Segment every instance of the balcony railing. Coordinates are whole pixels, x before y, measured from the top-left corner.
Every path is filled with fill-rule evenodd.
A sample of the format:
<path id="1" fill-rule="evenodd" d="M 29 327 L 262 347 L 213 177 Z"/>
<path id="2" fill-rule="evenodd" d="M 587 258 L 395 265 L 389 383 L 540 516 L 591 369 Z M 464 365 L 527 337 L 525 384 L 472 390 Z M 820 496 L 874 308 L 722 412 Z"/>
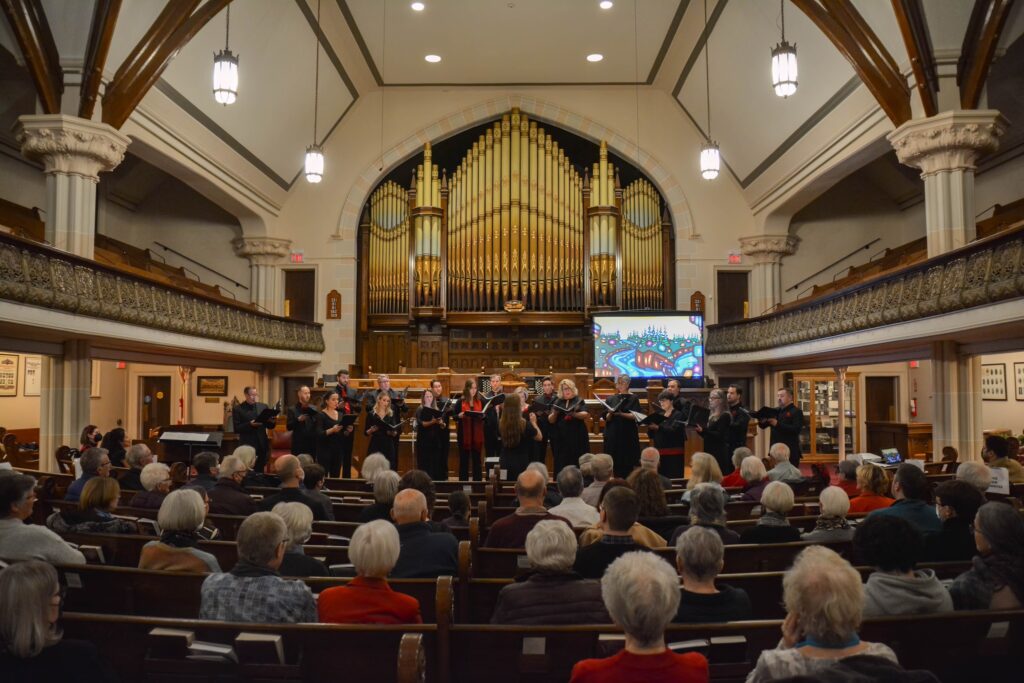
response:
<path id="1" fill-rule="evenodd" d="M 0 299 L 70 313 L 222 341 L 284 350 L 318 352 L 325 350 L 320 324 L 297 321 L 258 312 L 243 305 L 219 300 L 123 271 L 37 243 L 0 233 Z"/>
<path id="2" fill-rule="evenodd" d="M 776 313 L 742 321 L 708 326 L 706 344 L 707 355 L 756 352 L 858 331 L 866 330 L 991 304 L 1024 296 L 1024 225 L 972 243 L 961 248 Z"/>

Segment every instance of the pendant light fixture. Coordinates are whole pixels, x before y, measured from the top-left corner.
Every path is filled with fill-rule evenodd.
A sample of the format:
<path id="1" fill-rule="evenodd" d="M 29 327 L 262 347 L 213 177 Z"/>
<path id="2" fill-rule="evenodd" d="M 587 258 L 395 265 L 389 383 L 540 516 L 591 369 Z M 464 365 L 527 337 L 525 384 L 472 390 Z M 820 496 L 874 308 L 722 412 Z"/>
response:
<path id="1" fill-rule="evenodd" d="M 797 75 L 798 75 L 796 46 L 788 43 L 785 38 L 784 0 L 780 0 L 781 28 L 781 42 L 771 50 L 771 67 L 772 85 L 777 96 L 786 98 L 794 94 L 797 89 Z"/>
<path id="2" fill-rule="evenodd" d="M 231 7 L 229 3 L 226 9 L 225 49 L 215 54 L 213 72 L 213 91 L 216 102 L 223 105 L 233 104 L 237 98 L 239 79 L 238 57 L 229 50 L 230 14 Z"/>
<path id="3" fill-rule="evenodd" d="M 706 78 L 707 133 L 706 140 L 701 149 L 700 156 L 700 164 L 701 176 L 706 180 L 713 180 L 719 175 L 720 165 L 720 152 L 718 144 L 711 137 L 710 83 L 710 73 L 708 49 L 711 36 L 707 34 L 704 47 L 705 56 Z M 707 0 L 704 0 L 704 16 L 705 34 L 707 29 Z"/>
<path id="4" fill-rule="evenodd" d="M 320 46 L 319 42 L 320 24 L 320 15 L 321 3 L 317 1 L 317 32 L 314 43 L 316 51 L 315 64 L 314 111 L 313 143 L 306 149 L 304 167 L 305 178 L 310 183 L 320 183 L 323 178 L 325 162 L 323 153 L 321 148 L 317 143 L 319 60 Z"/>

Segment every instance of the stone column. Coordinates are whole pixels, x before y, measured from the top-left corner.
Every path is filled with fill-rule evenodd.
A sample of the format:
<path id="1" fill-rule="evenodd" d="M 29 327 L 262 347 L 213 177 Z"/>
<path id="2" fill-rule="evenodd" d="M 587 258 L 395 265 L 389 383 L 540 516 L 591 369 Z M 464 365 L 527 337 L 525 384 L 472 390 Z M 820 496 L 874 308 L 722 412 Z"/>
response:
<path id="1" fill-rule="evenodd" d="M 782 300 L 781 273 L 781 257 L 795 253 L 798 238 L 786 234 L 784 235 L 763 235 L 739 238 L 742 253 L 752 258 L 753 264 L 750 281 L 749 304 L 750 317 L 755 317 L 765 314 Z"/>
<path id="2" fill-rule="evenodd" d="M 16 137 L 24 157 L 43 164 L 47 187 L 45 226 L 45 239 L 55 247 L 91 259 L 94 254 L 96 207 L 96 188 L 100 172 L 113 170 L 121 163 L 130 139 L 109 125 L 75 117 L 59 115 L 28 115 L 19 117 L 16 127 Z"/>
<path id="3" fill-rule="evenodd" d="M 846 445 L 845 438 L 846 416 L 845 414 L 847 409 L 846 404 L 845 389 L 847 370 L 847 366 L 838 366 L 833 368 L 836 374 L 836 381 L 838 385 L 838 404 L 837 408 L 839 416 L 839 423 L 837 431 L 838 443 L 838 462 L 843 462 L 846 458 Z M 855 421 L 853 429 L 857 429 Z"/>
<path id="4" fill-rule="evenodd" d="M 982 413 L 980 384 L 981 378 L 981 357 L 962 354 L 954 341 L 940 341 L 932 344 L 933 401 L 933 459 L 940 459 L 942 447 L 949 446 L 956 448 L 961 462 L 979 459 L 983 436 L 981 419 Z"/>
<path id="5" fill-rule="evenodd" d="M 90 343 L 84 340 L 65 341 L 63 356 L 42 356 L 40 411 L 40 470 L 57 472 L 55 453 L 57 448 L 65 444 L 77 450 L 82 429 L 90 423 L 91 361 L 89 353 Z"/>
<path id="6" fill-rule="evenodd" d="M 283 297 L 278 295 L 277 286 L 280 262 L 289 254 L 291 241 L 287 239 L 267 237 L 242 237 L 234 240 L 233 244 L 236 255 L 249 259 L 251 270 L 251 301 L 267 312 L 277 315 L 283 314 Z"/>
<path id="7" fill-rule="evenodd" d="M 920 169 L 925 188 L 926 222 L 928 257 L 936 256 L 967 244 L 976 238 L 976 215 L 974 203 L 974 175 L 979 157 L 998 149 L 998 139 L 1009 125 L 1006 119 L 996 110 L 962 110 L 944 112 L 932 117 L 909 120 L 887 136 L 901 163 Z"/>

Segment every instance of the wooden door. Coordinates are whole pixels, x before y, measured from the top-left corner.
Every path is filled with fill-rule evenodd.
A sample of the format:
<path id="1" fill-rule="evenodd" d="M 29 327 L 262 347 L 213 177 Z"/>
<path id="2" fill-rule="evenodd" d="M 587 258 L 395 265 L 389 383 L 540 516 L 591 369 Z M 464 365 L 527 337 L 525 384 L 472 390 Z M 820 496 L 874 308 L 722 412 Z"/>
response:
<path id="1" fill-rule="evenodd" d="M 140 438 L 148 438 L 151 429 L 171 424 L 171 378 L 167 376 L 140 376 L 140 404 L 139 408 L 140 422 Z"/>
<path id="2" fill-rule="evenodd" d="M 897 384 L 898 378 L 893 376 L 883 376 L 879 377 L 865 377 L 866 405 L 866 419 L 870 422 L 898 422 L 897 395 Z"/>

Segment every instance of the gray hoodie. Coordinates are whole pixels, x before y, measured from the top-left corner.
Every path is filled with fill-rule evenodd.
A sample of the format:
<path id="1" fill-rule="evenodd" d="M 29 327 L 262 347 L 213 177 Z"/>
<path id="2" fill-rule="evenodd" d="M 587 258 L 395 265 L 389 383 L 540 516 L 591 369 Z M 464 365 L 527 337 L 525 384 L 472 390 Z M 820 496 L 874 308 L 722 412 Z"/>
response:
<path id="1" fill-rule="evenodd" d="M 910 578 L 894 574 L 876 571 L 869 576 L 864 590 L 865 602 L 863 613 L 865 617 L 910 614 L 922 614 L 953 611 L 952 599 L 949 592 L 937 578 L 932 569 L 914 570 L 914 576 Z"/>

